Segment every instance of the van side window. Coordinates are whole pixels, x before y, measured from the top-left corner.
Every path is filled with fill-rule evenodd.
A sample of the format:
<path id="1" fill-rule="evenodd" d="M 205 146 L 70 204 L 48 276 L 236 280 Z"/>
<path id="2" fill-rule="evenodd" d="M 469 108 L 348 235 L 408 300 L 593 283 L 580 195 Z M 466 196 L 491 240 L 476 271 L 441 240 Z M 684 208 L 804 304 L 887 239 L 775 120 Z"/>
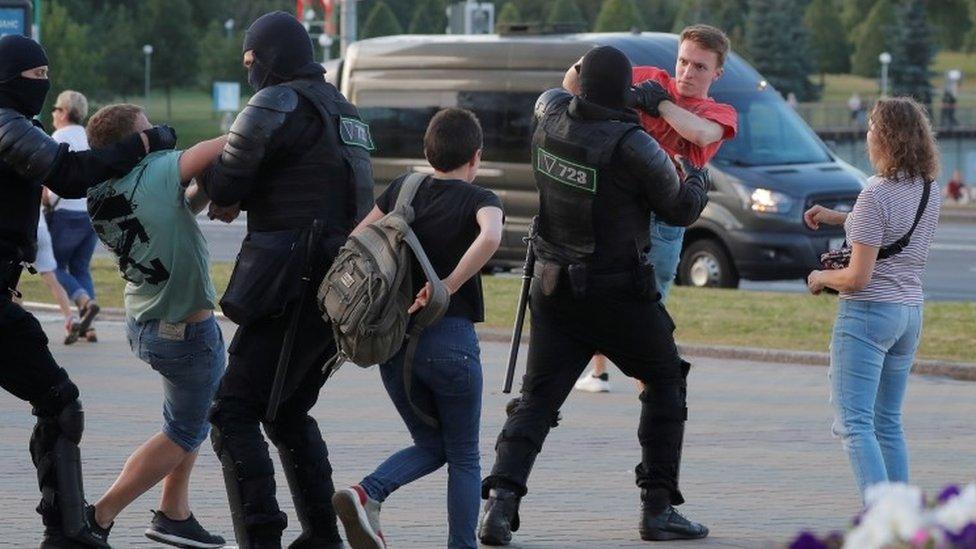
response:
<path id="1" fill-rule="evenodd" d="M 441 108 L 454 106 L 472 110 L 481 122 L 485 139 L 483 159 L 487 161 L 530 163 L 531 123 L 534 104 L 539 94 L 532 92 L 499 92 L 462 91 L 450 94 L 434 92 L 430 93 L 431 102 L 437 105 L 396 106 L 394 100 L 385 101 L 381 95 L 365 94 L 357 98 L 357 106 L 362 117 L 369 123 L 376 147 L 373 157 L 423 159 L 423 138 L 426 126 L 432 116 Z M 415 92 L 411 97 L 416 100 Z"/>

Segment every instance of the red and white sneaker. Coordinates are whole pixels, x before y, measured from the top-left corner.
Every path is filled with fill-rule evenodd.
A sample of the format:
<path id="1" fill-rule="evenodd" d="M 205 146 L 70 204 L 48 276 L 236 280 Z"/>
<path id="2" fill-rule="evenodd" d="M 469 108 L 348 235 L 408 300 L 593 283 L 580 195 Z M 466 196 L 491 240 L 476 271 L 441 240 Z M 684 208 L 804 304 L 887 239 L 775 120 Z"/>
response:
<path id="1" fill-rule="evenodd" d="M 364 489 L 359 485 L 354 485 L 348 488 L 338 491 L 333 495 L 332 500 L 335 510 L 344 527 L 348 544 L 354 549 L 386 549 L 386 543 L 380 528 L 379 517 L 381 503 L 368 497 Z"/>

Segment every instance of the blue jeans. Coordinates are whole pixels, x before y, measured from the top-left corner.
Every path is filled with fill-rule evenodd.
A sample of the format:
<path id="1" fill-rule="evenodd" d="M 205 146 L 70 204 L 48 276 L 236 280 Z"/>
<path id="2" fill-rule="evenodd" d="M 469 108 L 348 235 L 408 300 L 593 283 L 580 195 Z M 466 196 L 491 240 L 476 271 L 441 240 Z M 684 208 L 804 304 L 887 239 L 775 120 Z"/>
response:
<path id="1" fill-rule="evenodd" d="M 841 299 L 831 341 L 831 364 L 828 373 L 831 383 L 831 398 L 835 413 L 832 432 L 841 438 L 849 457 L 857 484 L 862 496 L 867 487 L 880 482 L 908 482 L 908 456 L 902 424 L 902 405 L 910 372 L 922 330 L 922 307 L 883 302 L 857 301 Z"/>
<path id="2" fill-rule="evenodd" d="M 662 304 L 666 301 L 676 275 L 682 249 L 683 237 L 685 233 L 685 228 L 672 226 L 658 219 L 652 215 L 650 229 L 650 239 L 651 243 L 649 259 L 655 270 L 657 288 L 661 295 Z"/>
<path id="3" fill-rule="evenodd" d="M 168 438 L 188 452 L 194 452 L 206 438 L 209 432 L 208 411 L 225 369 L 226 363 L 225 349 L 221 331 L 215 317 L 211 317 L 199 323 L 167 325 L 156 320 L 151 320 L 140 323 L 131 318 L 127 318 L 127 333 L 130 347 L 137 356 L 162 375 L 164 387 L 164 399 L 163 410 L 164 422 L 162 430 Z"/>
<path id="4" fill-rule="evenodd" d="M 55 258 L 57 263 L 56 277 L 72 301 L 76 301 L 83 295 L 93 299 L 95 292 L 90 270 L 90 263 L 97 242 L 97 238 L 87 212 L 80 211 L 56 210 L 53 214 L 50 231 Z"/>
<path id="5" fill-rule="evenodd" d="M 448 464 L 448 492 L 449 548 L 476 548 L 477 544 L 475 533 L 479 511 L 481 475 L 479 449 L 479 432 L 483 383 L 478 340 L 471 320 L 449 316 L 429 327 L 422 333 L 414 359 L 412 392 L 413 402 L 423 410 L 435 410 L 440 423 L 438 428 L 431 427 L 417 418 L 408 402 L 403 379 L 403 349 L 390 361 L 381 366 L 381 375 L 385 388 L 410 432 L 414 445 L 392 455 L 360 483 L 370 498 L 382 502 L 393 491 Z"/>

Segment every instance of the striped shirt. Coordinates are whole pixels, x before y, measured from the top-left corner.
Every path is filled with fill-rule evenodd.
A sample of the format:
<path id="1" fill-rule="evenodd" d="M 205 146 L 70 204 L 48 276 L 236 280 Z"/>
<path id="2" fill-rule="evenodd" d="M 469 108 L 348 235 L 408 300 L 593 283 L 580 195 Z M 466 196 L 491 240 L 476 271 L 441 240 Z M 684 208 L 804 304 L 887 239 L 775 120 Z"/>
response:
<path id="1" fill-rule="evenodd" d="M 912 178 L 900 175 L 892 179 L 876 176 L 871 177 L 859 196 L 845 223 L 847 241 L 879 248 L 893 243 L 906 234 L 912 226 L 922 195 L 924 180 L 921 176 Z M 920 221 L 907 246 L 899 253 L 886 259 L 877 261 L 869 283 L 861 291 L 840 293 L 842 299 L 896 303 L 920 306 L 923 302 L 922 276 L 924 272 L 929 251 L 937 227 L 941 202 L 940 190 L 937 183 L 931 182 L 929 199 Z"/>

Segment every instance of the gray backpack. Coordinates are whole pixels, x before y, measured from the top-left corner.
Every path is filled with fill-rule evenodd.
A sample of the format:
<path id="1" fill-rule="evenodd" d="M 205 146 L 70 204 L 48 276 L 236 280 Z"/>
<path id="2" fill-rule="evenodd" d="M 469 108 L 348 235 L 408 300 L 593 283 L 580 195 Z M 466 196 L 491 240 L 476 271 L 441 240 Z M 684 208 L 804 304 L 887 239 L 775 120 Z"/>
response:
<path id="1" fill-rule="evenodd" d="M 405 178 L 394 208 L 386 215 L 350 237 L 340 250 L 319 288 L 317 298 L 325 320 L 331 324 L 339 353 L 327 365 L 333 372 L 347 360 L 363 368 L 391 360 L 401 348 L 405 337 L 409 339 L 404 358 L 404 378 L 406 391 L 409 399 L 412 379 L 412 363 L 421 331 L 442 317 L 449 305 L 450 297 L 446 288 L 435 271 L 410 226 L 414 219 L 414 211 L 411 203 L 425 175 L 414 173 Z M 407 310 L 414 300 L 410 254 L 416 258 L 433 290 L 427 305 L 414 314 L 412 325 Z M 435 427 L 438 421 L 411 402 L 412 410 L 426 423 Z"/>

